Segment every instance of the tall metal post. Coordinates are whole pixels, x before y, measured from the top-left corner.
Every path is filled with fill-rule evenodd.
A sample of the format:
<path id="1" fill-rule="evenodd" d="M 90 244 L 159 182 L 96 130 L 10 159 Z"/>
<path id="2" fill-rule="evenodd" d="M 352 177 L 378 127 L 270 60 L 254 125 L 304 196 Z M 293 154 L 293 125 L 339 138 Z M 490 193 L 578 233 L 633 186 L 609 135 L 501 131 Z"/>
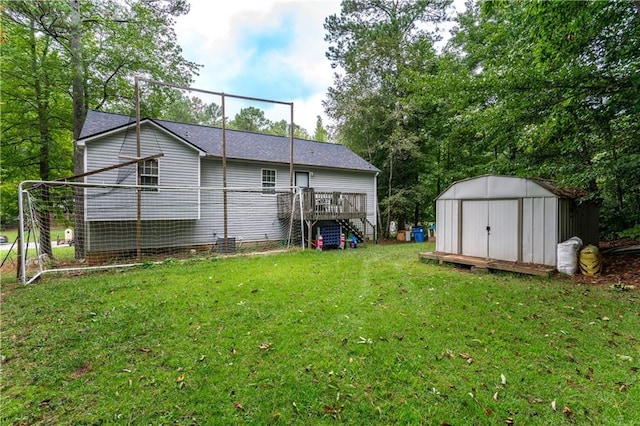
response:
<path id="1" fill-rule="evenodd" d="M 137 159 L 141 159 L 141 138 L 140 133 L 141 129 L 140 122 L 140 111 L 139 88 L 139 81 L 137 75 L 134 79 L 135 99 L 136 121 L 136 155 Z M 142 232 L 141 209 L 141 190 L 139 187 L 136 189 L 137 197 L 136 232 L 136 249 L 137 261 L 140 262 L 142 257 Z M 137 185 L 140 185 L 139 170 L 140 163 L 136 163 L 137 171 L 136 169 Z"/>
<path id="2" fill-rule="evenodd" d="M 290 186 L 292 189 L 294 185 L 294 165 L 293 167 L 294 161 L 294 105 L 291 101 L 290 106 L 291 113 L 290 114 Z M 293 188 L 292 192 L 293 194 Z"/>
<path id="3" fill-rule="evenodd" d="M 26 268 L 25 261 L 26 246 L 24 238 L 24 229 L 25 225 L 24 220 L 24 216 L 23 183 L 20 183 L 18 187 L 19 228 L 18 249 L 18 254 L 17 252 L 18 260 L 18 276 L 17 278 L 21 280 L 23 284 L 26 284 Z"/>
<path id="4" fill-rule="evenodd" d="M 228 252 L 228 204 L 227 195 L 227 175 L 226 152 L 226 122 L 225 99 L 225 94 L 221 93 L 222 113 L 222 155 L 223 201 L 223 244 L 222 248 L 224 253 Z"/>

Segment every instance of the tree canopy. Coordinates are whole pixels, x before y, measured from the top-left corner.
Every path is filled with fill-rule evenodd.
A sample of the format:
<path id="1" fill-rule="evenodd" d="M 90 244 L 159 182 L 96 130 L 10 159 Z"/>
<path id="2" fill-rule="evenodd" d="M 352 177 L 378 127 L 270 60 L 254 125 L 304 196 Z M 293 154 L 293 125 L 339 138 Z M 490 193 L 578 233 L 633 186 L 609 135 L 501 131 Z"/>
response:
<path id="1" fill-rule="evenodd" d="M 381 169 L 379 193 L 385 218 L 408 222 L 434 220 L 433 201 L 442 190 L 453 181 L 485 173 L 504 174 L 551 179 L 560 186 L 588 188 L 590 198 L 602 200 L 602 228 L 609 236 L 640 222 L 640 102 L 640 6 L 639 2 L 499 1 L 468 2 L 466 11 L 455 17 L 443 2 L 343 0 L 341 13 L 325 19 L 326 40 L 331 44 L 326 55 L 338 71 L 324 107 L 336 124 L 336 137 Z M 446 19 L 446 11 L 456 25 L 451 38 L 442 52 L 434 48 L 437 35 L 426 31 Z"/>

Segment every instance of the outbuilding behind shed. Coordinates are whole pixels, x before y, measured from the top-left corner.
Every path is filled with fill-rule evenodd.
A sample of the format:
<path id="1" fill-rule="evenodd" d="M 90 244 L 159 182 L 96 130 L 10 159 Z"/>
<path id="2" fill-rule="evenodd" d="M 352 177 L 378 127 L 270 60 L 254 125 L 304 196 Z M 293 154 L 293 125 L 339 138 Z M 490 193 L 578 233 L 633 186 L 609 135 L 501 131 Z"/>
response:
<path id="1" fill-rule="evenodd" d="M 558 188 L 545 181 L 540 180 L 508 176 L 484 175 L 454 183 L 436 198 L 436 218 L 438 229 L 436 252 L 442 253 L 518 262 L 557 266 L 556 251 L 557 244 L 573 236 L 579 236 L 584 243 L 598 245 L 599 239 L 599 204 L 595 202 L 579 202 L 587 193 L 579 190 L 569 190 Z"/>

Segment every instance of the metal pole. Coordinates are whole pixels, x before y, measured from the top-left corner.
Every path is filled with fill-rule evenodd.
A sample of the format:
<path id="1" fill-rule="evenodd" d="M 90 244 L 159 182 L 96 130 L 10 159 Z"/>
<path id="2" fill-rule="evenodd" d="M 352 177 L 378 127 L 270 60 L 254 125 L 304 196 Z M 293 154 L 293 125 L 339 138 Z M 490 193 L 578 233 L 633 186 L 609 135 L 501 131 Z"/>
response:
<path id="1" fill-rule="evenodd" d="M 18 188 L 19 218 L 19 230 L 18 253 L 18 278 L 21 279 L 22 283 L 26 285 L 26 268 L 25 263 L 24 230 L 24 218 L 23 195 L 23 183 L 20 183 Z"/>
<path id="2" fill-rule="evenodd" d="M 227 188 L 227 176 L 226 153 L 226 122 L 225 99 L 225 94 L 221 93 L 222 113 L 222 151 L 223 195 L 223 252 L 226 253 L 228 248 L 228 221 Z"/>
<path id="3" fill-rule="evenodd" d="M 183 86 L 169 83 L 162 82 L 141 77 L 137 77 L 138 80 L 162 86 L 175 88 L 183 90 L 193 91 L 197 92 L 204 93 L 221 96 L 226 96 L 231 97 L 236 99 L 240 99 L 254 101 L 279 104 L 284 105 L 289 105 L 293 106 L 293 102 L 287 102 L 268 99 L 229 94 L 222 92 L 218 92 L 205 90 L 187 86 Z"/>
<path id="4" fill-rule="evenodd" d="M 141 211 L 141 188 L 136 188 L 137 198 L 137 205 L 136 228 L 136 247 L 137 261 L 140 262 L 142 253 L 141 247 L 142 245 L 142 234 Z M 134 80 L 135 84 L 135 99 L 136 121 L 136 154 L 137 158 L 141 157 L 141 139 L 140 133 L 141 129 L 140 122 L 140 112 L 139 89 L 139 78 L 136 76 Z M 137 178 L 137 184 L 140 185 L 139 168 L 139 163 L 137 163 L 137 170 L 136 174 Z"/>
<path id="5" fill-rule="evenodd" d="M 290 107 L 291 111 L 290 126 L 290 187 L 294 187 L 294 165 L 293 167 L 294 159 L 294 107 L 292 102 Z"/>

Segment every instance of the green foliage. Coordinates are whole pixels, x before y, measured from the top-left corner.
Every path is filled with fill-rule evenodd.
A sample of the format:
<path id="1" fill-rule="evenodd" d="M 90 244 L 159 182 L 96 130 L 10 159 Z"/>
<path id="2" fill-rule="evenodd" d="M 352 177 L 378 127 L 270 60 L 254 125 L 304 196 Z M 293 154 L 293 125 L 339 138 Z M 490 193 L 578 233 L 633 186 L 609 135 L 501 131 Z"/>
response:
<path id="1" fill-rule="evenodd" d="M 316 141 L 327 142 L 328 140 L 328 133 L 324 126 L 323 127 L 323 122 L 321 116 L 317 116 L 316 126 L 314 130 L 314 135 L 313 133 L 312 139 Z"/>
<path id="2" fill-rule="evenodd" d="M 242 108 L 236 115 L 234 119 L 228 123 L 228 128 L 259 133 L 263 133 L 281 136 L 290 136 L 290 123 L 286 120 L 282 120 L 274 122 L 266 118 L 264 111 L 255 107 Z M 305 129 L 295 124 L 294 125 L 294 138 L 309 139 L 309 135 Z"/>
<path id="3" fill-rule="evenodd" d="M 326 41 L 330 43 L 327 55 L 333 67 L 342 69 L 345 73 L 337 73 L 325 104 L 326 113 L 336 122 L 336 138 L 382 170 L 378 178 L 379 198 L 383 200 L 385 229 L 392 218 L 401 224 L 425 220 L 431 201 L 418 195 L 437 195 L 435 188 L 421 188 L 421 182 L 429 182 L 423 176 L 432 170 L 429 160 L 437 154 L 436 139 L 432 135 L 438 132 L 438 127 L 431 128 L 431 116 L 420 110 L 410 96 L 424 92 L 424 86 L 415 84 L 415 78 L 428 78 L 434 71 L 435 51 L 433 47 L 434 35 L 426 30 L 427 24 L 435 24 L 444 19 L 448 2 L 421 1 L 417 2 L 343 1 L 341 14 L 329 16 L 325 21 Z M 433 101 L 424 101 L 431 106 Z"/>
<path id="4" fill-rule="evenodd" d="M 0 70 L 2 75 L 1 95 L 3 103 L 1 129 L 2 168 L 0 177 L 4 185 L 16 185 L 23 179 L 49 180 L 73 175 L 73 136 L 78 130 L 88 109 L 104 109 L 131 114 L 134 110 L 133 75 L 142 75 L 179 84 L 189 83 L 198 66 L 182 58 L 180 47 L 176 44 L 172 17 L 188 11 L 188 4 L 183 0 L 121 2 L 109 0 L 72 2 L 60 0 L 41 2 L 15 0 L 1 2 L 2 37 Z M 3 216 L 17 210 L 15 198 L 2 196 Z M 148 108 L 158 109 L 167 104 L 167 98 L 149 96 Z M 74 101 L 83 105 L 80 118 L 72 114 Z M 80 83 L 76 93 L 75 81 Z M 73 67 L 79 63 L 80 71 Z"/>
<path id="5" fill-rule="evenodd" d="M 458 17 L 454 36 L 442 53 L 434 53 L 429 38 L 416 29 L 425 27 L 431 16 L 415 12 L 429 2 L 412 3 L 353 1 L 343 3 L 342 14 L 326 18 L 327 39 L 331 44 L 326 55 L 339 70 L 325 108 L 337 122 L 337 136 L 380 168 L 379 197 L 385 206 L 398 206 L 397 194 L 416 194 L 410 203 L 385 212 L 401 222 L 413 214 L 422 219 L 430 215 L 430 202 L 453 181 L 485 173 L 538 177 L 555 180 L 559 186 L 580 187 L 590 191 L 590 197 L 603 199 L 602 229 L 606 234 L 627 228 L 640 220 L 640 144 L 638 140 L 640 121 L 640 10 L 637 2 L 508 1 L 468 2 L 466 11 Z M 405 168 L 395 174 L 394 166 Z"/>
<path id="6" fill-rule="evenodd" d="M 640 389 L 637 385 L 637 290 L 620 291 L 603 286 L 579 286 L 566 279 L 548 280 L 503 274 L 477 275 L 417 261 L 419 251 L 434 248 L 427 244 L 399 244 L 338 251 L 286 253 L 167 265 L 70 277 L 49 275 L 26 288 L 3 284 L 2 365 L 2 392 L 0 396 L 0 424 L 29 424 L 238 424 L 478 424 L 497 425 L 634 424 L 640 406 Z"/>
<path id="7" fill-rule="evenodd" d="M 620 237 L 626 237 L 634 239 L 640 241 L 640 224 L 637 224 L 631 228 L 623 230 L 618 233 Z"/>

